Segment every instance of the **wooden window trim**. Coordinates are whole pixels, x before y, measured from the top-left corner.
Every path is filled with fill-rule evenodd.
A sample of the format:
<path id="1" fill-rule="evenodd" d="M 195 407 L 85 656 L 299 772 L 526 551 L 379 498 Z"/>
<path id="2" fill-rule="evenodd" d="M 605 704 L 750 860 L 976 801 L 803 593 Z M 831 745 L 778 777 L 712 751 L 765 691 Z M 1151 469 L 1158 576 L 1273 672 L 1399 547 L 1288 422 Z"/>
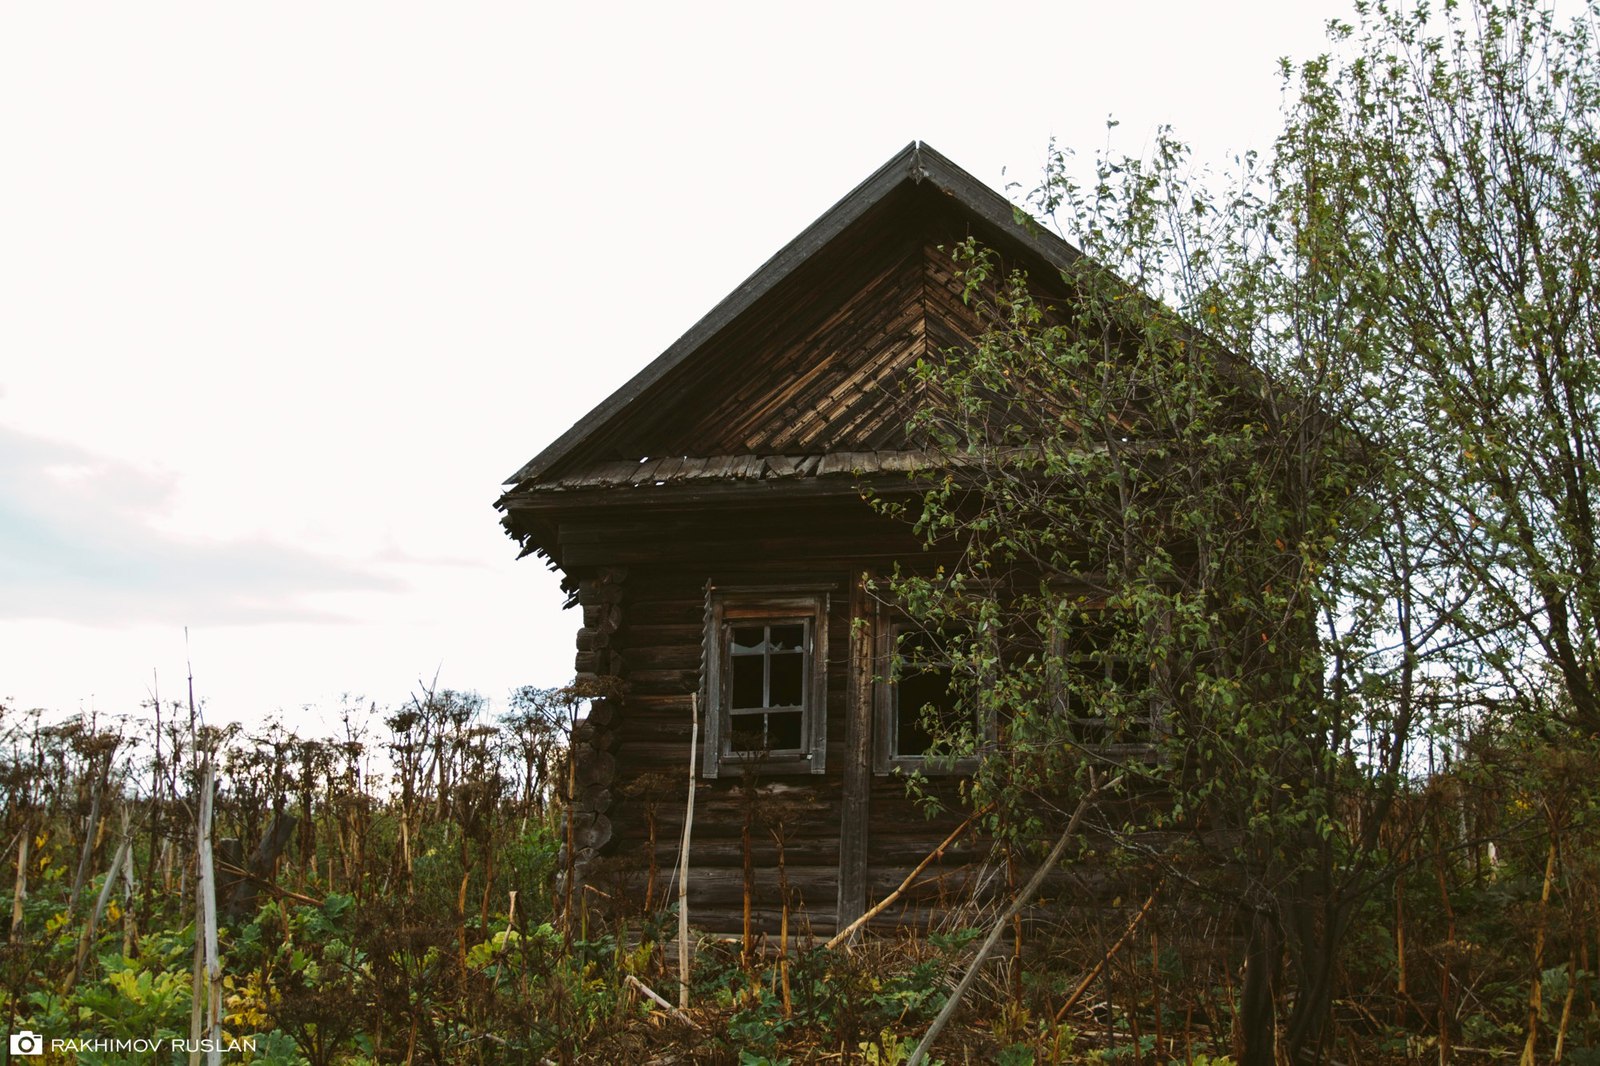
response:
<path id="1" fill-rule="evenodd" d="M 826 772 L 827 671 L 829 588 L 817 586 L 740 586 L 723 588 L 709 585 L 704 640 L 706 706 L 704 742 L 701 753 L 701 775 L 715 779 L 724 770 L 756 764 L 762 774 L 822 774 Z M 730 636 L 733 624 L 797 624 L 806 625 L 805 665 L 802 671 L 805 688 L 802 700 L 802 744 L 799 754 L 753 755 L 733 750 L 729 686 L 731 677 Z"/>

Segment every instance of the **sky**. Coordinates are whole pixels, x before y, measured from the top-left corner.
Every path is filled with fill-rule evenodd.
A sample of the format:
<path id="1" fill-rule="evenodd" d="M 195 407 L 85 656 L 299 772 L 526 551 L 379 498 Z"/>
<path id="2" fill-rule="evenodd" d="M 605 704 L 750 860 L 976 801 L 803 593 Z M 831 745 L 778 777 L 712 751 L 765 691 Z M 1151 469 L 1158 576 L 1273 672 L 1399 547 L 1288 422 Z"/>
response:
<path id="1" fill-rule="evenodd" d="M 531 558 L 519 562 L 492 506 L 504 479 L 645 365 L 779 248 L 909 141 L 920 138 L 993 187 L 1034 183 L 1051 137 L 1086 161 L 1101 148 L 1139 155 L 1165 123 L 1206 163 L 1269 146 L 1280 116 L 1279 58 L 1320 52 L 1326 18 L 1349 14 L 1346 2 L 902 3 L 599 5 L 276 2 L 269 4 L 10 4 L 0 7 L 0 703 L 117 716 L 184 695 L 189 671 L 209 721 L 255 725 L 274 715 L 311 732 L 329 728 L 343 700 L 394 707 L 427 685 L 480 691 L 498 709 L 512 688 L 569 681 L 578 619 L 562 609 L 557 577 Z"/>

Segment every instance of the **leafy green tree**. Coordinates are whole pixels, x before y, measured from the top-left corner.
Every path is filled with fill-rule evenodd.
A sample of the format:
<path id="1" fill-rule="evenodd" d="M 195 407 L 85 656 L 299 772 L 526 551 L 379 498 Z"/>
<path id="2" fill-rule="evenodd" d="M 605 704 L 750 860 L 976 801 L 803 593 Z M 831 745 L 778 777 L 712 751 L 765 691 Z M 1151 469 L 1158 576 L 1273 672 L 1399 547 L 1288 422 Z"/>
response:
<path id="1" fill-rule="evenodd" d="M 965 248 L 967 294 L 991 326 L 978 345 L 921 366 L 924 406 L 913 427 L 949 459 L 908 515 L 955 563 L 936 575 L 898 575 L 892 592 L 924 628 L 977 717 L 961 729 L 928 717 L 952 756 L 983 745 L 985 720 L 999 723 L 998 742 L 979 767 L 974 796 L 1012 810 L 1002 823 L 1025 834 L 1054 803 L 1111 774 L 1160 801 L 1109 806 L 1099 838 L 1167 866 L 1178 881 L 1232 893 L 1252 919 L 1243 1008 L 1248 1062 L 1271 1061 L 1276 958 L 1284 951 L 1291 1004 L 1283 1036 L 1294 1056 L 1322 1052 L 1340 949 L 1359 909 L 1394 876 L 1379 830 L 1433 741 L 1503 711 L 1550 710 L 1586 735 L 1600 730 L 1600 588 L 1593 509 L 1600 410 L 1595 268 L 1600 216 L 1597 59 L 1586 23 L 1565 28 L 1532 7 L 1479 2 L 1435 12 L 1359 5 L 1360 28 L 1333 27 L 1335 55 L 1285 69 L 1293 93 L 1285 132 L 1267 165 L 1249 157 L 1227 180 L 1192 175 L 1184 149 L 1164 136 L 1150 160 L 1103 160 L 1086 186 L 1056 154 L 1031 203 L 1062 223 L 1089 255 L 1066 276 L 1070 299 L 1049 299 L 976 247 Z M 1150 848 L 1148 829 L 1168 829 L 1188 844 Z"/>
<path id="2" fill-rule="evenodd" d="M 1524 709 L 1555 682 L 1557 712 L 1570 730 L 1600 735 L 1600 571 L 1596 501 L 1600 485 L 1600 124 L 1600 55 L 1593 35 L 1600 6 L 1586 0 L 1568 25 L 1543 4 L 1473 0 L 1436 9 L 1363 2 L 1358 26 L 1334 26 L 1335 56 L 1304 64 L 1278 158 L 1278 178 L 1288 205 L 1307 223 L 1308 245 L 1296 252 L 1329 279 L 1330 294 L 1359 315 L 1359 331 L 1379 337 L 1388 357 L 1369 384 L 1412 445 L 1395 453 L 1419 488 L 1412 498 L 1417 520 L 1442 542 L 1459 567 L 1459 582 L 1427 589 L 1436 600 L 1469 593 L 1452 622 L 1501 688 L 1484 693 L 1484 704 L 1496 711 L 1509 694 Z"/>
<path id="3" fill-rule="evenodd" d="M 1262 290 L 1241 239 L 1220 240 L 1213 223 L 1232 226 L 1202 188 L 1183 180 L 1181 150 L 1167 142 L 1153 164 L 1103 164 L 1097 184 L 1085 192 L 1059 179 L 1045 190 L 1091 255 L 1067 277 L 1073 299 L 1045 304 L 1022 277 L 998 277 L 984 252 L 966 249 L 968 296 L 988 314 L 992 327 L 974 349 L 924 364 L 921 385 L 929 399 L 915 423 L 927 444 L 949 455 L 948 473 L 927 487 L 912 515 L 930 541 L 960 561 L 937 575 L 900 575 L 894 595 L 942 644 L 964 702 L 998 725 L 998 743 L 978 767 L 973 800 L 1010 811 L 1001 821 L 1025 836 L 1096 781 L 1121 776 L 1125 795 L 1157 800 L 1107 805 L 1097 838 L 1235 898 L 1247 915 L 1251 943 L 1243 1008 L 1251 1062 L 1271 1061 L 1275 957 L 1286 942 L 1295 972 L 1301 1046 L 1314 1047 L 1330 1000 L 1335 945 L 1359 903 L 1378 882 L 1374 837 L 1356 839 L 1338 804 L 1396 786 L 1411 723 L 1370 693 L 1391 679 L 1374 637 L 1382 619 L 1368 574 L 1384 512 L 1369 490 L 1382 476 L 1382 460 L 1323 407 L 1312 376 L 1320 343 L 1276 348 L 1270 375 L 1189 323 L 1219 326 L 1247 301 L 1235 272 Z M 982 742 L 982 730 L 945 730 L 943 745 L 955 756 Z M 1284 344 L 1295 316 L 1284 314 L 1257 330 Z M 1204 263 L 1190 252 L 1199 237 L 1219 258 Z M 1168 830 L 1168 846 L 1151 848 L 1149 830 Z M 1357 741 L 1373 747 L 1373 759 L 1354 758 Z"/>
<path id="4" fill-rule="evenodd" d="M 1595 134 L 1600 80 L 1589 21 L 1559 26 L 1546 10 L 1479 0 L 1438 11 L 1358 4 L 1358 27 L 1333 26 L 1333 55 L 1284 69 L 1292 99 L 1274 159 L 1247 157 L 1227 181 L 1192 173 L 1185 150 L 1164 135 L 1149 160 L 1102 160 L 1086 185 L 1056 153 L 1031 201 L 1089 253 L 1066 277 L 1069 299 L 1049 299 L 977 248 L 966 247 L 966 295 L 990 323 L 978 347 L 925 362 L 916 432 L 948 462 L 907 513 L 954 564 L 934 575 L 896 575 L 892 594 L 916 618 L 978 716 L 962 729 L 929 717 L 949 755 L 971 754 L 997 721 L 997 742 L 978 768 L 973 797 L 1012 810 L 1004 826 L 1029 833 L 1054 804 L 1111 775 L 1161 802 L 1116 805 L 1098 839 L 1235 897 L 1252 919 L 1243 1009 L 1248 1061 L 1271 1061 L 1277 954 L 1290 961 L 1285 1039 L 1292 1056 L 1323 1053 L 1340 949 L 1356 913 L 1395 873 L 1378 831 L 1434 741 L 1509 713 L 1600 731 L 1600 588 L 1594 508 L 1600 438 L 1600 287 L 1600 141 Z M 1171 831 L 1170 844 L 1150 848 L 1148 829 Z"/>

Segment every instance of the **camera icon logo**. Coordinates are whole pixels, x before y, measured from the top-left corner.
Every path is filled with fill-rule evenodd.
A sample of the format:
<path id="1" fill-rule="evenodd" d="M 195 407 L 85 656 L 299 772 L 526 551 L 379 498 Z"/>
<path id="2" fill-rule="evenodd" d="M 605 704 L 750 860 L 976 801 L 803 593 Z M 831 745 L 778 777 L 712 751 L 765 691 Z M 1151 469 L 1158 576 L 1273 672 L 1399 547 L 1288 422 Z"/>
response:
<path id="1" fill-rule="evenodd" d="M 42 1055 L 44 1051 L 44 1038 L 38 1033 L 28 1030 L 22 1030 L 9 1035 L 9 1051 L 11 1056 L 18 1057 L 33 1057 Z"/>

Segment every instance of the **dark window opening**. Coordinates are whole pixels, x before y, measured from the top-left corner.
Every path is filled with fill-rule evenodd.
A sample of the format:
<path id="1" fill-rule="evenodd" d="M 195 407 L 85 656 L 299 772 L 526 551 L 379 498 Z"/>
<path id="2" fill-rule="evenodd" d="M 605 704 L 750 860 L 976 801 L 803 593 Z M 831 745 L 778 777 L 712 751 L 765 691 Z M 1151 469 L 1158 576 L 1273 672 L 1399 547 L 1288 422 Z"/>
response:
<path id="1" fill-rule="evenodd" d="M 718 777 L 727 766 L 758 765 L 762 774 L 819 774 L 826 771 L 826 665 L 828 586 L 755 586 L 720 588 L 708 584 L 706 601 L 703 736 L 700 767 L 706 777 Z"/>
<path id="2" fill-rule="evenodd" d="M 1111 622 L 1096 611 L 1059 639 L 1057 648 L 1062 674 L 1058 692 L 1058 705 L 1074 741 L 1087 747 L 1110 748 L 1149 746 L 1155 739 L 1150 687 L 1152 675 L 1148 664 L 1135 662 Z"/>
<path id="3" fill-rule="evenodd" d="M 728 647 L 730 740 L 732 750 L 749 753 L 799 753 L 804 749 L 805 689 L 807 647 L 805 620 L 730 626 Z"/>
<path id="4" fill-rule="evenodd" d="M 954 687 L 954 676 L 945 646 L 946 638 L 907 626 L 897 626 L 893 629 L 897 658 L 891 690 L 892 716 L 891 757 L 920 759 L 937 754 L 939 747 L 948 750 L 951 740 L 965 732 L 970 734 L 976 724 L 974 716 Z"/>

